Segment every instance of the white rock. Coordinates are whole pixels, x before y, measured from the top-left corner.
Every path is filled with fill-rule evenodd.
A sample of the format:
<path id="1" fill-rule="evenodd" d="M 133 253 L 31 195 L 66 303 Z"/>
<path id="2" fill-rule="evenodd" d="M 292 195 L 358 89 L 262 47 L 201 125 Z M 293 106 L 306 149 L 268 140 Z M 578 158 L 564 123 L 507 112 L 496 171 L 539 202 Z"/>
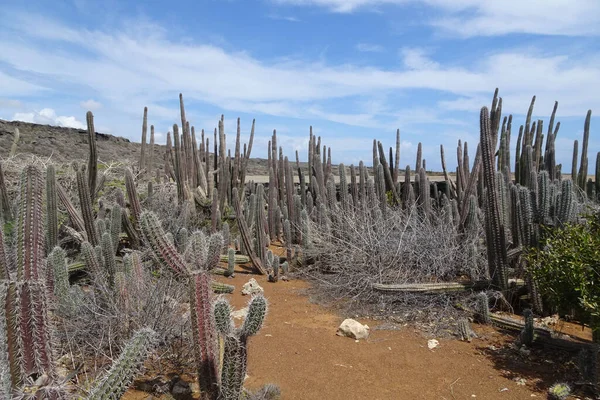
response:
<path id="1" fill-rule="evenodd" d="M 430 350 L 435 348 L 439 346 L 439 341 L 435 339 L 432 339 L 428 340 L 428 347 Z"/>
<path id="2" fill-rule="evenodd" d="M 247 283 L 243 285 L 242 291 L 242 295 L 248 295 L 261 294 L 265 291 L 263 289 L 254 278 L 251 278 Z"/>
<path id="3" fill-rule="evenodd" d="M 245 307 L 238 310 L 231 312 L 231 316 L 235 319 L 239 319 L 244 318 L 247 316 L 248 311 L 248 307 Z"/>
<path id="4" fill-rule="evenodd" d="M 355 320 L 351 319 L 345 319 L 339 327 L 336 333 L 339 336 L 343 336 L 350 337 L 354 339 L 365 339 L 369 337 L 370 328 L 366 325 L 364 325 Z"/>

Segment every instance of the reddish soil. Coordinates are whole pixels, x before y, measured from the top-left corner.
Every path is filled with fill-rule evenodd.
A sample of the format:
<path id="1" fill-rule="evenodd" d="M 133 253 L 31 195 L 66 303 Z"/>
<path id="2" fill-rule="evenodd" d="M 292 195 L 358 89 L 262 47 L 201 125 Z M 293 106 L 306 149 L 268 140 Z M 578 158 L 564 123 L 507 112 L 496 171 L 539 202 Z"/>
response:
<path id="1" fill-rule="evenodd" d="M 546 398 L 545 390 L 556 381 L 575 379 L 573 364 L 553 353 L 534 348 L 528 356 L 512 346 L 516 338 L 491 328 L 473 324 L 478 336 L 470 343 L 455 339 L 441 340 L 437 348 L 429 351 L 426 337 L 409 326 L 401 327 L 397 330 L 376 329 L 382 322 L 360 319 L 371 327 L 371 334 L 368 340 L 357 341 L 336 335 L 336 329 L 345 317 L 322 306 L 312 303 L 306 293 L 310 285 L 304 281 L 294 280 L 288 282 L 268 283 L 266 277 L 245 274 L 240 271 L 234 279 L 221 279 L 236 286 L 235 294 L 227 295 L 236 310 L 246 305 L 249 297 L 241 295 L 241 286 L 253 276 L 263 288 L 271 306 L 264 325 L 257 335 L 250 340 L 246 387 L 256 389 L 266 383 L 276 383 L 282 390 L 282 399 L 374 399 L 517 399 Z M 124 398 L 129 400 L 149 398 L 147 393 L 130 390 Z"/>

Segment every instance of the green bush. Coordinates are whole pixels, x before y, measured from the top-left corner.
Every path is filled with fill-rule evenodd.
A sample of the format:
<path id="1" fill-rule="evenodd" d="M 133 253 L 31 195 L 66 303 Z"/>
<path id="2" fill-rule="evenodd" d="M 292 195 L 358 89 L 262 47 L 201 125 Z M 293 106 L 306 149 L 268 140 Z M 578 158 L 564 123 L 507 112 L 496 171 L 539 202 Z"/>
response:
<path id="1" fill-rule="evenodd" d="M 539 248 L 531 249 L 527 255 L 529 268 L 545 299 L 562 314 L 573 310 L 586 321 L 592 321 L 592 328 L 594 332 L 595 341 L 600 340 L 600 222 L 597 216 L 589 219 L 584 224 L 568 225 L 561 228 L 547 229 L 544 234 Z"/>

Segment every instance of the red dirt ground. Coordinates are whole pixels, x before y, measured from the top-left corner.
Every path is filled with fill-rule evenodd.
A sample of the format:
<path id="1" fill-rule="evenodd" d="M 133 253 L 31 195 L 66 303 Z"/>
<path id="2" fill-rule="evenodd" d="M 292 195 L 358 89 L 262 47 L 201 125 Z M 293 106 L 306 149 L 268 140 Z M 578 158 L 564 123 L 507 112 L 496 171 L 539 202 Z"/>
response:
<path id="1" fill-rule="evenodd" d="M 510 346 L 514 338 L 489 327 L 473 326 L 479 336 L 470 343 L 457 340 L 440 340 L 440 346 L 429 351 L 426 338 L 409 326 L 396 330 L 374 330 L 379 322 L 361 319 L 372 328 L 368 340 L 355 341 L 349 338 L 336 336 L 336 329 L 345 317 L 311 302 L 305 292 L 310 286 L 307 282 L 296 280 L 287 282 L 269 283 L 265 277 L 239 273 L 233 279 L 223 280 L 237 287 L 233 295 L 227 295 L 235 309 L 245 307 L 249 296 L 241 296 L 241 286 L 253 276 L 263 288 L 271 306 L 261 332 L 250 340 L 246 387 L 256 389 L 266 383 L 276 383 L 282 390 L 282 399 L 326 399 L 330 400 L 367 399 L 373 400 L 396 399 L 515 399 L 546 398 L 545 390 L 557 380 L 566 379 L 573 373 L 574 367 L 541 357 L 525 356 Z M 148 393 L 130 390 L 123 399 L 148 399 Z M 521 377 L 525 382 L 516 382 Z"/>

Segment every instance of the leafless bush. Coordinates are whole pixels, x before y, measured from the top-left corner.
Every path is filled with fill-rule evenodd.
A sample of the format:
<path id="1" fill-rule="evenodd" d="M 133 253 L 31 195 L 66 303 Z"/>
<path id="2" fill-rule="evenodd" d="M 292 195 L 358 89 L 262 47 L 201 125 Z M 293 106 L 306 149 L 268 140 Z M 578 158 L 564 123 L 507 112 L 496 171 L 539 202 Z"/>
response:
<path id="1" fill-rule="evenodd" d="M 75 285 L 71 287 L 71 297 L 68 304 L 62 304 L 57 310 L 57 339 L 61 355 L 70 354 L 73 358 L 86 365 L 87 372 L 94 376 L 120 354 L 121 347 L 134 331 L 142 327 L 150 327 L 159 334 L 163 352 L 168 357 L 182 357 L 171 353 L 177 349 L 170 348 L 170 343 L 188 340 L 184 332 L 188 332 L 185 304 L 185 287 L 170 274 L 163 274 L 153 277 L 148 273 L 142 282 L 126 282 L 120 287 L 112 288 L 103 277 L 92 274 L 92 281 L 90 285 Z"/>
<path id="2" fill-rule="evenodd" d="M 376 292 L 371 286 L 375 283 L 392 284 L 441 282 L 461 279 L 474 280 L 485 279 L 486 265 L 483 228 L 479 222 L 473 235 L 469 236 L 459 232 L 454 223 L 450 222 L 442 209 L 434 211 L 430 218 L 424 218 L 415 210 L 388 209 L 386 213 L 366 211 L 349 211 L 336 207 L 326 222 L 310 220 L 308 232 L 310 245 L 304 249 L 304 258 L 315 262 L 299 272 L 313 279 L 328 297 L 350 299 L 353 307 L 377 304 L 377 310 L 387 313 L 401 309 L 407 310 L 406 319 L 418 318 L 412 311 L 423 316 L 429 312 L 437 315 L 447 307 L 452 307 L 453 299 L 460 295 L 426 295 Z"/>

